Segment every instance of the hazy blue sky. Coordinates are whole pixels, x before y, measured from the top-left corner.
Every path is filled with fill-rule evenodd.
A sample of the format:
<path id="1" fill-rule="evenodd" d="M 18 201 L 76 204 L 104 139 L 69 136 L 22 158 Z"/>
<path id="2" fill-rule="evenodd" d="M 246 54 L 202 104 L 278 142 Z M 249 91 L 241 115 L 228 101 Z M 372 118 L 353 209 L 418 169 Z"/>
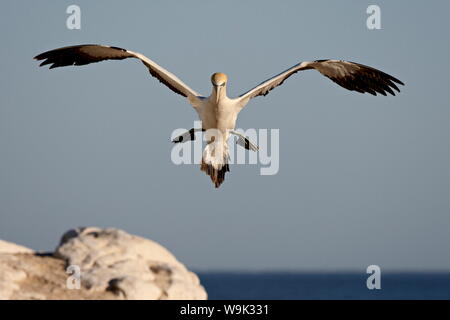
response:
<path id="1" fill-rule="evenodd" d="M 450 269 L 450 45 L 448 40 L 450 1 L 134 1 L 76 1 L 3 1 L 1 7 L 0 96 L 0 238 L 41 250 L 52 250 L 65 230 L 78 226 L 116 227 L 160 242 L 191 268 L 210 270 L 219 269 L 362 270 L 374 263 L 387 270 Z M 138 61 L 111 61 L 84 67 L 47 70 L 31 59 L 35 54 L 58 47 L 84 43 L 111 44 L 144 53 L 205 95 L 210 94 L 210 74 L 219 71 L 229 74 L 229 94 L 235 96 L 299 61 L 326 58 L 347 59 L 380 68 L 407 83 L 398 97 L 375 97 L 348 92 L 317 73 L 308 71 L 295 76 L 266 97 L 254 99 L 240 115 L 239 128 L 280 128 L 280 172 L 273 176 L 259 176 L 260 165 L 233 166 L 222 187 L 217 191 L 197 165 L 175 166 L 170 160 L 170 135 L 175 128 L 191 128 L 197 115 L 187 103 L 155 80 Z M 366 29 L 366 8 L 375 2 L 382 9 L 382 31 Z M 82 30 L 66 29 L 66 7 L 77 3 L 82 9 Z"/>

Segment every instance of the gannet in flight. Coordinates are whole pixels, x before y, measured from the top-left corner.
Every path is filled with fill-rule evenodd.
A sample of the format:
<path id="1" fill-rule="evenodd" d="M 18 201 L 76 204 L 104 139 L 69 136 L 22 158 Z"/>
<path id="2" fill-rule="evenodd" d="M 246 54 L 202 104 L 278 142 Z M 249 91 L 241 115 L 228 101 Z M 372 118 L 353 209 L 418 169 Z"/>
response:
<path id="1" fill-rule="evenodd" d="M 301 62 L 261 83 L 252 89 L 235 98 L 228 97 L 226 91 L 228 79 L 224 73 L 214 73 L 211 77 L 212 91 L 209 97 L 202 96 L 188 86 L 173 74 L 166 70 L 150 59 L 139 53 L 116 47 L 90 44 L 65 47 L 49 51 L 38 55 L 34 59 L 43 61 L 40 66 L 51 64 L 50 69 L 60 67 L 74 65 L 84 65 L 105 60 L 120 60 L 128 58 L 138 58 L 148 69 L 150 74 L 176 93 L 186 97 L 197 113 L 202 123 L 202 130 L 206 132 L 207 145 L 203 152 L 201 168 L 210 177 L 216 188 L 220 186 L 229 170 L 228 140 L 231 133 L 239 136 L 238 144 L 252 150 L 258 149 L 249 140 L 234 131 L 238 114 L 252 98 L 266 95 L 273 89 L 281 84 L 292 75 L 300 71 L 314 69 L 346 89 L 363 93 L 369 93 L 373 95 L 388 93 L 395 96 L 393 89 L 400 92 L 396 84 L 404 85 L 401 81 L 377 69 L 356 63 L 340 60 L 320 60 L 305 62 Z M 193 129 L 177 138 L 172 142 L 183 142 L 194 139 L 195 130 Z"/>

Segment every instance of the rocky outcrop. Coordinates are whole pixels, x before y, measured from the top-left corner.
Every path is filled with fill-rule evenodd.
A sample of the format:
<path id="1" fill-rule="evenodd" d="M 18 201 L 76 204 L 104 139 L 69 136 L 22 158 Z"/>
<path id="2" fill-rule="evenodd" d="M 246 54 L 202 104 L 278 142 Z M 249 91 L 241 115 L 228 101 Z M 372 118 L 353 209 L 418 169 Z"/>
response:
<path id="1" fill-rule="evenodd" d="M 54 253 L 46 254 L 36 253 L 29 249 L 0 240 L 0 299 L 174 299 L 188 299 L 201 300 L 207 298 L 206 292 L 200 284 L 198 277 L 177 260 L 170 252 L 156 242 L 115 229 L 102 229 L 90 227 L 71 230 L 65 233 Z"/>
<path id="2" fill-rule="evenodd" d="M 5 253 L 32 253 L 35 252 L 31 249 L 9 242 L 1 240 L 0 241 L 0 254 Z"/>

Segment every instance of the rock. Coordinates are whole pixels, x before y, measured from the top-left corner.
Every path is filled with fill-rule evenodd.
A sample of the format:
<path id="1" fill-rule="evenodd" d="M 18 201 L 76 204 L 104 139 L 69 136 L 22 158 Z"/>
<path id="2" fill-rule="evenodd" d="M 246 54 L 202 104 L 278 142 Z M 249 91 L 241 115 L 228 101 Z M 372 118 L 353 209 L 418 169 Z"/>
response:
<path id="1" fill-rule="evenodd" d="M 9 298 L 13 292 L 19 289 L 17 283 L 21 281 L 26 278 L 26 274 L 18 265 L 17 257 L 13 254 L 26 253 L 33 253 L 33 250 L 7 241 L 0 240 L 0 261 L 4 261 L 4 268 L 2 267 L 0 271 L 0 300 L 4 300 Z"/>
<path id="2" fill-rule="evenodd" d="M 31 249 L 9 242 L 1 240 L 0 241 L 0 254 L 3 253 L 32 253 L 35 252 Z"/>
<path id="3" fill-rule="evenodd" d="M 20 289 L 19 285 L 17 283 L 25 279 L 27 275 L 23 270 L 18 269 L 18 260 L 15 255 L 9 254 L 0 254 L 1 269 L 0 278 L 0 300 L 4 300 L 10 298 L 14 292 Z"/>
<path id="4" fill-rule="evenodd" d="M 191 272 L 167 250 L 156 242 L 115 229 L 102 229 L 90 227 L 71 230 L 62 235 L 60 243 L 53 254 L 38 254 L 29 249 L 11 244 L 2 246 L 4 242 L 0 242 L 0 299 L 173 299 L 186 299 L 201 300 L 206 299 L 207 295 L 197 276 Z"/>

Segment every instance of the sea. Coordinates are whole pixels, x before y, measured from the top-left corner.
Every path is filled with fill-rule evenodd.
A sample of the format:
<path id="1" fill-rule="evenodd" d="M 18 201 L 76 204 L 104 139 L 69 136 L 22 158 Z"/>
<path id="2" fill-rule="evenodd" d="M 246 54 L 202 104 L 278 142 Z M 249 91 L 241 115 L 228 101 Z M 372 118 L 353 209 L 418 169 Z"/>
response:
<path id="1" fill-rule="evenodd" d="M 411 300 L 428 300 L 432 299 L 443 300 L 450 300 L 450 272 L 434 272 L 382 273 L 380 279 L 380 289 L 368 289 L 367 280 L 370 274 L 348 272 L 330 273 L 322 272 L 318 273 L 310 272 L 197 272 L 201 282 L 208 294 L 208 299 L 213 300 L 225 299 L 230 300 L 334 300 L 360 299 L 369 300 L 375 299 L 392 300 L 406 299 Z"/>

